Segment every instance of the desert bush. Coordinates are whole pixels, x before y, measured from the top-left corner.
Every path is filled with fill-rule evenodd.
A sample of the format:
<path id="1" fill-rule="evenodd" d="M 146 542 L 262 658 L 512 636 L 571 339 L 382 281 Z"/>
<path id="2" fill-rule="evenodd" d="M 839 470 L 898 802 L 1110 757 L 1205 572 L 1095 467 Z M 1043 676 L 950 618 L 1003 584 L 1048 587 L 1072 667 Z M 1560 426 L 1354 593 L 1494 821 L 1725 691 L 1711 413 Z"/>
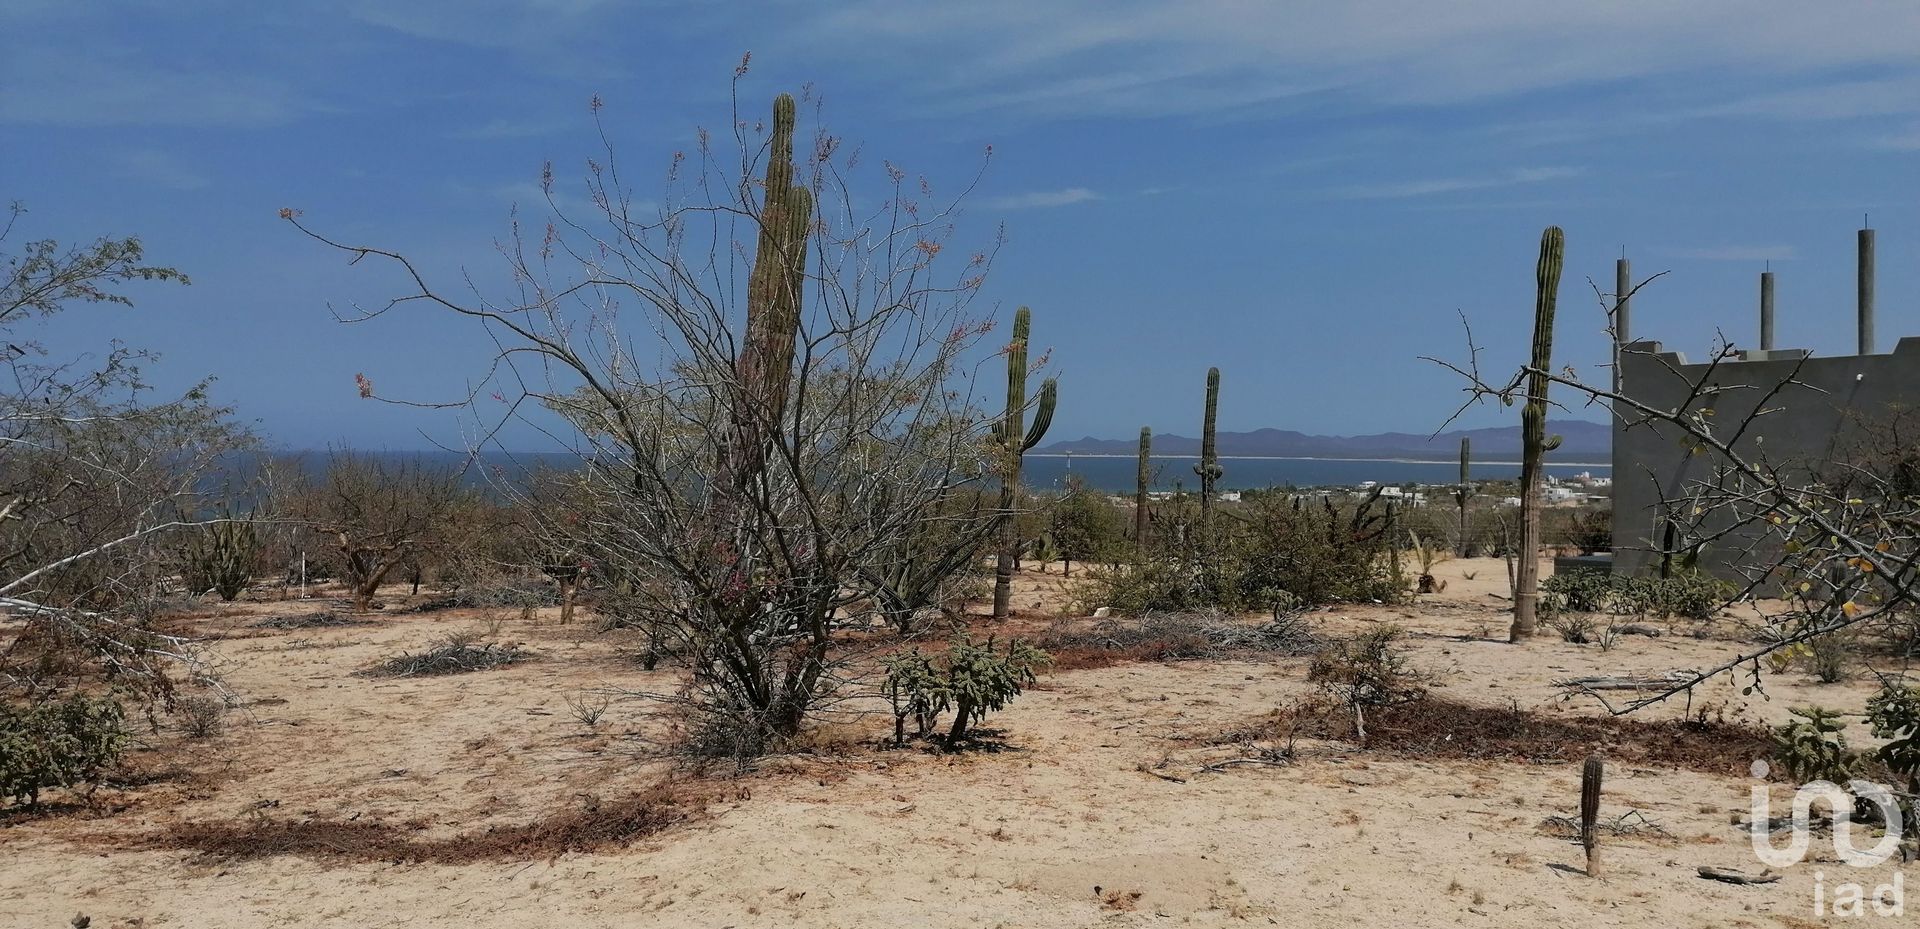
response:
<path id="1" fill-rule="evenodd" d="M 215 694 L 196 694 L 179 700 L 176 709 L 184 731 L 190 738 L 203 739 L 217 734 L 223 729 L 228 706 L 224 699 Z"/>
<path id="2" fill-rule="evenodd" d="M 1256 495 L 1217 525 L 1218 543 L 1203 551 L 1195 533 L 1181 529 L 1184 507 L 1179 500 L 1162 507 L 1155 517 L 1176 524 L 1155 536 L 1154 545 L 1131 561 L 1088 571 L 1088 582 L 1075 591 L 1082 605 L 1110 607 L 1121 614 L 1267 608 L 1283 597 L 1289 603 L 1312 605 L 1333 602 L 1396 602 L 1408 595 L 1408 583 L 1399 571 L 1391 523 L 1377 493 L 1344 503 L 1325 496 L 1317 502 L 1276 493 Z"/>
<path id="3" fill-rule="evenodd" d="M 1207 608 L 1236 609 L 1242 605 L 1237 586 L 1222 582 L 1230 579 L 1230 572 L 1204 570 L 1199 558 L 1175 554 L 1157 554 L 1128 562 L 1089 568 L 1083 582 L 1075 587 L 1075 599 L 1084 605 L 1109 607 L 1115 613 L 1138 616 L 1153 613 L 1188 612 Z"/>
<path id="4" fill-rule="evenodd" d="M 116 699 L 75 694 L 59 699 L 49 699 L 31 704 L 0 702 L 0 794 L 27 806 L 37 805 L 41 790 L 96 783 L 103 772 L 119 760 L 128 739 L 122 706 Z"/>
<path id="5" fill-rule="evenodd" d="M 1842 682 L 1850 678 L 1853 672 L 1853 636 L 1843 631 L 1813 637 L 1805 642 L 1804 660 L 1808 670 L 1818 681 L 1829 684 Z"/>
<path id="6" fill-rule="evenodd" d="M 394 677 L 438 675 L 486 670 L 530 660 L 532 654 L 517 644 L 503 644 L 481 641 L 478 635 L 471 633 L 451 633 L 437 640 L 418 653 L 408 652 L 382 662 L 368 672 L 371 676 Z"/>
<path id="7" fill-rule="evenodd" d="M 955 746 L 965 739 L 971 727 L 984 720 L 987 714 L 1001 709 L 1036 681 L 1036 672 L 1051 663 L 1047 653 L 1019 639 L 1011 641 L 1003 652 L 995 649 L 993 638 L 979 644 L 963 633 L 952 641 L 946 654 L 929 656 L 916 647 L 886 658 L 883 691 L 893 709 L 896 743 L 905 745 L 907 720 L 915 721 L 917 737 L 930 737 L 940 724 L 940 717 L 951 710 L 954 718 L 945 736 L 946 745 Z"/>
<path id="8" fill-rule="evenodd" d="M 546 607 L 560 605 L 560 594 L 555 585 L 541 578 L 523 577 L 508 577 L 494 574 L 463 585 L 443 595 L 426 600 L 408 608 L 407 612 L 422 613 L 456 609 L 513 608 L 519 609 Z"/>
<path id="9" fill-rule="evenodd" d="M 1336 643 L 1316 655 L 1309 667 L 1308 679 L 1317 684 L 1322 694 L 1353 710 L 1357 736 L 1366 742 L 1365 711 L 1374 708 L 1396 706 L 1418 700 L 1425 696 L 1425 685 L 1411 669 L 1397 644 L 1404 633 L 1396 626 L 1383 626 Z"/>
<path id="10" fill-rule="evenodd" d="M 1596 507 L 1577 510 L 1570 515 L 1567 522 L 1565 540 L 1567 544 L 1578 549 L 1583 555 L 1612 550 L 1612 530 L 1611 509 L 1607 507 Z"/>
<path id="11" fill-rule="evenodd" d="M 1202 611 L 1194 613 L 1152 613 L 1136 618 L 1108 618 L 1090 624 L 1056 623 L 1041 639 L 1039 645 L 1052 657 L 1054 669 L 1063 670 L 1105 666 L 1124 661 L 1156 661 L 1223 658 L 1238 654 L 1263 653 L 1297 656 L 1316 652 L 1321 643 L 1300 616 L 1283 612 L 1267 623 L 1244 623 L 1218 611 Z"/>
<path id="12" fill-rule="evenodd" d="M 604 695 L 581 694 L 569 695 L 565 699 L 570 715 L 584 726 L 590 728 L 596 727 L 611 703 L 611 698 Z"/>
<path id="13" fill-rule="evenodd" d="M 1700 572 L 1682 572 L 1666 578 L 1642 578 L 1608 574 L 1595 571 L 1568 571 L 1541 581 L 1541 614 L 1549 616 L 1568 613 L 1605 613 L 1621 616 L 1678 616 L 1698 621 L 1709 619 L 1732 597 L 1734 590 L 1731 585 Z"/>

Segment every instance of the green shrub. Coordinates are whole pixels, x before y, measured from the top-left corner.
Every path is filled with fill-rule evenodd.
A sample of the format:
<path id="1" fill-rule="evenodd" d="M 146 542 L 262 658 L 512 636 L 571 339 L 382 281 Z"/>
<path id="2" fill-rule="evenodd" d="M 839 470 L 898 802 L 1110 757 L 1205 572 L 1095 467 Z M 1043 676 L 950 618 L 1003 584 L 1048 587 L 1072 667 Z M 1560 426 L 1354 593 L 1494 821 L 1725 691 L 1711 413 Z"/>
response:
<path id="1" fill-rule="evenodd" d="M 1846 723 L 1837 712 L 1814 707 L 1790 709 L 1796 720 L 1772 729 L 1773 756 L 1795 781 L 1802 783 L 1823 779 L 1833 783 L 1844 783 L 1852 776 L 1857 758 L 1847 744 L 1843 733 Z"/>
<path id="2" fill-rule="evenodd" d="M 1867 703 L 1867 719 L 1874 737 L 1889 740 L 1875 752 L 1875 756 L 1895 774 L 1905 776 L 1911 785 L 1920 775 L 1920 689 L 1891 680 Z"/>
<path id="3" fill-rule="evenodd" d="M 100 774 L 120 758 L 127 740 L 123 708 L 116 700 L 75 694 L 64 699 L 48 700 L 25 706 L 0 701 L 0 795 L 31 806 L 38 803 L 40 791 L 49 788 L 64 788 L 97 782 Z"/>
<path id="4" fill-rule="evenodd" d="M 889 657 L 882 663 L 887 675 L 882 687 L 893 708 L 896 743 L 906 743 L 906 721 L 913 719 L 919 737 L 932 736 L 942 715 L 950 710 L 955 714 L 945 740 L 951 746 L 965 739 L 970 728 L 984 719 L 988 713 L 1002 709 L 1036 680 L 1036 672 L 1050 663 L 1048 654 L 1020 639 L 1011 641 L 1004 652 L 997 651 L 991 638 L 982 645 L 963 633 L 955 638 L 944 656 L 926 656 L 916 647 Z"/>

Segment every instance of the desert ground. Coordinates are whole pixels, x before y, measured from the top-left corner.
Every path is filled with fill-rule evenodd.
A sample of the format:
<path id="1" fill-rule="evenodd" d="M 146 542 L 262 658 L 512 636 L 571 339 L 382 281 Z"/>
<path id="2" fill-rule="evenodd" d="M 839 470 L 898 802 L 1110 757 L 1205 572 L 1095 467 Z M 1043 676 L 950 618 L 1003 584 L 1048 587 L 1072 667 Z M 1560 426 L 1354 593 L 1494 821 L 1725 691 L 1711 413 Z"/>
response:
<path id="1" fill-rule="evenodd" d="M 1613 762 L 1601 815 L 1623 829 L 1603 839 L 1604 876 L 1585 877 L 1582 848 L 1548 820 L 1578 812 L 1580 762 L 1429 756 L 1335 739 L 1301 740 L 1283 763 L 1219 763 L 1266 756 L 1232 738 L 1310 691 L 1306 658 L 1125 663 L 1045 674 L 1039 686 L 989 720 L 1000 750 L 951 753 L 883 745 L 891 720 L 853 701 L 810 750 L 773 759 L 750 773 L 689 773 L 648 751 L 667 724 L 658 703 L 626 694 L 673 689 L 673 671 L 642 672 L 624 633 L 599 633 L 591 617 L 559 626 L 555 610 L 409 613 L 397 593 L 362 626 L 285 630 L 255 627 L 259 619 L 329 608 L 326 600 L 269 600 L 217 606 L 194 623 L 214 644 L 237 703 L 217 735 L 192 740 L 166 720 L 133 757 L 140 776 L 0 825 L 0 926 L 58 928 L 84 913 L 93 927 L 678 926 L 794 927 L 1247 925 L 1747 927 L 1814 926 L 1814 875 L 1884 884 L 1900 866 L 1844 869 L 1823 845 L 1776 883 L 1748 887 L 1702 880 L 1698 866 L 1760 871 L 1742 826 L 1752 783 L 1739 757 L 1712 768 Z M 1448 701 L 1556 716 L 1601 714 L 1592 699 L 1565 700 L 1553 680 L 1588 674 L 1652 673 L 1717 664 L 1743 645 L 1734 636 L 1625 636 L 1609 651 L 1544 635 L 1522 648 L 1505 644 L 1504 566 L 1488 558 L 1439 565 L 1447 589 L 1409 604 L 1342 606 L 1308 614 L 1314 630 L 1332 636 L 1387 622 L 1406 628 L 1412 663 Z M 671 823 L 627 844 L 581 852 L 528 843 L 437 858 L 366 850 L 354 829 L 447 850 L 556 816 L 583 823 L 665 778 L 679 790 Z M 1651 720 L 1697 715 L 1772 724 L 1802 703 L 1858 708 L 1872 689 L 1867 681 L 1823 686 L 1797 671 L 1769 679 L 1764 694 L 1743 695 L 1736 680 L 1642 712 Z M 377 679 L 353 672 L 463 628 L 525 644 L 538 658 L 504 668 L 447 676 Z M 1021 574 L 1009 634 L 1035 634 L 1063 612 L 1058 568 Z M 185 838 L 306 822 L 334 826 L 278 853 L 237 854 Z M 604 718 L 589 727 L 566 704 L 583 693 L 613 693 Z"/>

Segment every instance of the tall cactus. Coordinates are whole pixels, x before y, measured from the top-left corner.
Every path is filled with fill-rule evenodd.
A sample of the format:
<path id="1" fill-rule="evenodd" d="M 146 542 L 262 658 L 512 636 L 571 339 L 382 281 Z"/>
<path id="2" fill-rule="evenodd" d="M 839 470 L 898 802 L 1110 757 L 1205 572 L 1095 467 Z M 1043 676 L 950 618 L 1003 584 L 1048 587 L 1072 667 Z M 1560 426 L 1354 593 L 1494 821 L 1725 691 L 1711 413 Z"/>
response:
<path id="1" fill-rule="evenodd" d="M 1004 417 L 995 435 L 1002 461 L 999 540 L 994 593 L 994 618 L 1006 618 L 1011 612 L 1011 581 L 1019 553 L 1020 544 L 1015 519 L 1024 453 L 1042 440 L 1050 425 L 1057 399 L 1057 384 L 1051 377 L 1043 382 L 1035 406 L 1034 419 L 1030 427 L 1024 424 L 1027 404 L 1028 350 L 1031 314 L 1028 308 L 1022 307 L 1016 312 L 1012 340 L 1007 351 L 1008 385 Z"/>
<path id="2" fill-rule="evenodd" d="M 1455 491 L 1458 508 L 1458 532 L 1456 553 L 1458 557 L 1467 558 L 1470 553 L 1470 542 L 1468 516 L 1468 504 L 1474 493 L 1470 475 L 1470 437 L 1462 436 L 1460 446 L 1459 471 L 1459 481 Z"/>
<path id="3" fill-rule="evenodd" d="M 1586 856 L 1586 874 L 1591 877 L 1599 877 L 1601 871 L 1598 847 L 1598 822 L 1604 763 L 1598 753 L 1587 757 L 1583 767 L 1580 818 L 1580 837 Z"/>
<path id="4" fill-rule="evenodd" d="M 1536 632 L 1540 541 L 1541 477 L 1543 454 L 1559 442 L 1550 442 L 1546 434 L 1548 379 L 1557 295 L 1564 255 L 1564 232 L 1555 225 L 1543 231 L 1536 270 L 1536 300 L 1532 347 L 1523 417 L 1523 457 L 1521 481 L 1521 523 L 1514 592 L 1514 617 L 1510 632 L 1510 642 L 1519 643 L 1531 637 Z"/>
<path id="5" fill-rule="evenodd" d="M 233 602 L 250 584 L 261 546 L 253 525 L 247 518 L 236 518 L 224 513 L 219 521 L 204 526 L 189 538 L 184 574 L 187 584 L 195 594 L 213 591 L 224 601 Z"/>
<path id="6" fill-rule="evenodd" d="M 777 429 L 786 410 L 804 287 L 807 245 L 814 207 L 809 187 L 794 184 L 793 143 L 796 104 L 790 95 L 782 94 L 775 98 L 757 252 L 748 280 L 746 337 L 735 363 L 736 391 L 730 411 L 732 431 L 716 483 L 722 494 L 745 494 L 764 466 L 772 429 Z"/>
<path id="7" fill-rule="evenodd" d="M 1213 542 L 1213 496 L 1216 482 L 1224 473 L 1218 462 L 1216 439 L 1216 422 L 1220 377 L 1219 368 L 1213 367 L 1208 370 L 1202 435 L 1201 460 L 1194 468 L 1201 481 L 1200 500 L 1200 521 L 1201 545 L 1211 548 Z"/>
<path id="8" fill-rule="evenodd" d="M 1144 549 L 1146 545 L 1149 514 L 1149 500 L 1150 464 L 1152 429 L 1143 426 L 1140 432 L 1138 453 L 1135 525 L 1135 542 L 1137 547 Z"/>

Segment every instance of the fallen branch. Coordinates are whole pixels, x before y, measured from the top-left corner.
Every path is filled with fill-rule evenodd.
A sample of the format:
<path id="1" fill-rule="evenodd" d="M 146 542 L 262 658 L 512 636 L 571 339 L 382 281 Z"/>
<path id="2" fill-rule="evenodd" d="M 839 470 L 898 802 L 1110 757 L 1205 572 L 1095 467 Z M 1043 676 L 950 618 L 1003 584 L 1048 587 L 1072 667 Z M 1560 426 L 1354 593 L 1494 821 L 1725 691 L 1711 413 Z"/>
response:
<path id="1" fill-rule="evenodd" d="M 1739 871 L 1708 866 L 1702 866 L 1697 869 L 1698 877 L 1722 882 L 1743 885 L 1754 885 L 1774 883 L 1780 880 L 1780 875 L 1768 870 L 1756 875 L 1750 875 Z"/>

